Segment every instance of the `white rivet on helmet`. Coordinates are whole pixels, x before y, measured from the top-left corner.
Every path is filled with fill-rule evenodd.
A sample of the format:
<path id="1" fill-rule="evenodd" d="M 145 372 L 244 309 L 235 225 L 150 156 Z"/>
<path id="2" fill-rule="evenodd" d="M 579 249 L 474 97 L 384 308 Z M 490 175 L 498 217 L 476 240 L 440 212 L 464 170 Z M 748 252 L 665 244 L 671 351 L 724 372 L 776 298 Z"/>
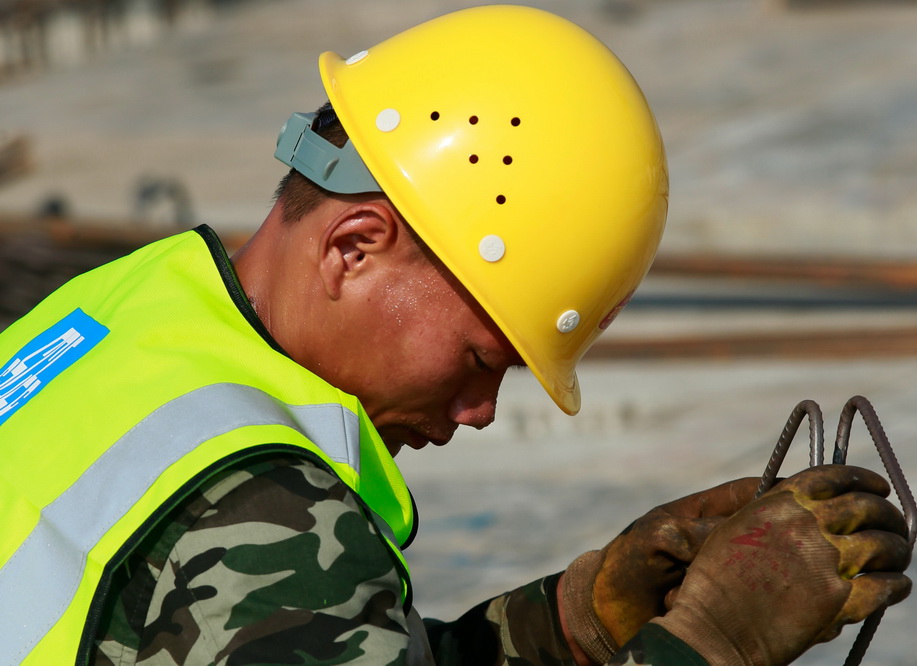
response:
<path id="1" fill-rule="evenodd" d="M 580 316 L 578 312 L 574 310 L 568 310 L 560 315 L 556 325 L 558 330 L 562 333 L 568 333 L 574 330 L 580 324 Z"/>
<path id="2" fill-rule="evenodd" d="M 346 59 L 344 64 L 350 65 L 354 64 L 360 61 L 365 58 L 369 54 L 368 50 L 363 50 Z"/>
<path id="3" fill-rule="evenodd" d="M 479 246 L 479 251 L 482 258 L 489 262 L 496 262 L 503 258 L 506 250 L 504 241 L 498 235 L 488 235 L 481 239 Z"/>
<path id="4" fill-rule="evenodd" d="M 389 132 L 397 128 L 400 122 L 400 115 L 397 110 L 389 108 L 381 111 L 377 116 L 376 121 L 376 125 L 379 130 L 383 132 Z"/>

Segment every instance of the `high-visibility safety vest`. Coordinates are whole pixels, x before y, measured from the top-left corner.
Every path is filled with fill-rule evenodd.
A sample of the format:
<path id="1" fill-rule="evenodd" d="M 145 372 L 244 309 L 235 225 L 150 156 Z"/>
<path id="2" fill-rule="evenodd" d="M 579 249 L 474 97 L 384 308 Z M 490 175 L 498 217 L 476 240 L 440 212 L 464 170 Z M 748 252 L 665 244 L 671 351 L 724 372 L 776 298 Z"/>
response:
<path id="1" fill-rule="evenodd" d="M 356 398 L 332 387 L 288 358 L 266 332 L 243 293 L 220 242 L 209 228 L 203 227 L 155 243 L 68 282 L 0 336 L 0 664 L 85 664 L 113 571 L 164 514 L 214 474 L 251 457 L 280 452 L 300 456 L 329 469 L 353 490 L 393 554 L 402 579 L 405 606 L 410 606 L 410 578 L 400 550 L 412 539 L 415 521 L 412 499 L 390 454 Z"/>

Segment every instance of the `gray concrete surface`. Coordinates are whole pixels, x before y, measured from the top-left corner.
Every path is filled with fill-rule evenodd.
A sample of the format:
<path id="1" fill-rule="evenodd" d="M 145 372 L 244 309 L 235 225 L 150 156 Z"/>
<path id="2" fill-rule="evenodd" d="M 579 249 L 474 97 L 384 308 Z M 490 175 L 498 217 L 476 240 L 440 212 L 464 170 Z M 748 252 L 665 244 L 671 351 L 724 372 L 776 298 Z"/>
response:
<path id="1" fill-rule="evenodd" d="M 908 3 L 848 2 L 835 9 L 779 12 L 775 3 L 752 0 L 648 0 L 644 2 L 561 0 L 536 2 L 587 26 L 616 50 L 647 91 L 667 142 L 672 178 L 672 209 L 662 251 L 699 250 L 915 258 L 917 236 L 917 7 Z M 661 502 L 736 476 L 761 474 L 790 410 L 805 397 L 821 402 L 830 432 L 847 397 L 860 393 L 872 399 L 907 472 L 917 479 L 917 359 L 868 360 L 851 361 L 699 360 L 590 364 L 582 370 L 584 410 L 575 420 L 559 414 L 527 373 L 512 374 L 501 394 L 497 422 L 486 431 L 461 433 L 444 450 L 406 451 L 399 459 L 421 506 L 423 530 L 408 555 L 416 577 L 418 606 L 429 615 L 449 619 L 483 598 L 563 567 L 584 549 L 601 545 L 638 515 Z M 66 196 L 75 214 L 117 220 L 131 215 L 135 185 L 142 176 L 177 178 L 190 190 L 197 219 L 220 229 L 251 229 L 265 216 L 273 186 L 285 169 L 271 157 L 277 131 L 291 111 L 315 108 L 323 99 L 313 64 L 319 51 L 353 53 L 419 20 L 473 3 L 452 0 L 271 0 L 216 13 L 199 7 L 168 35 L 140 11 L 132 15 L 115 49 L 90 59 L 78 53 L 72 21 L 55 26 L 55 66 L 0 85 L 0 131 L 32 135 L 38 163 L 32 176 L 0 186 L 0 212 L 33 210 L 51 193 Z M 675 328 L 710 331 L 917 323 L 911 307 L 888 311 L 626 311 L 608 334 L 662 334 Z M 917 599 L 891 609 L 864 663 L 879 666 L 917 664 Z M 848 630 L 836 643 L 814 649 L 798 662 L 819 666 L 841 663 L 854 634 Z M 855 428 L 850 461 L 880 468 L 863 427 Z M 805 465 L 804 445 L 798 442 L 783 470 L 793 471 Z M 546 97 L 562 121 L 564 100 Z"/>

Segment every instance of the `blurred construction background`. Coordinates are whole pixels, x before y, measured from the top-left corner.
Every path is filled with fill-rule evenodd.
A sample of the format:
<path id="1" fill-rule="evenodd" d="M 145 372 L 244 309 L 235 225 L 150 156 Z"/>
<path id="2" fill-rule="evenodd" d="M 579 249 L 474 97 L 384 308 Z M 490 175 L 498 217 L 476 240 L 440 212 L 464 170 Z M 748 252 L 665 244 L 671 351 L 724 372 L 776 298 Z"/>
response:
<path id="1" fill-rule="evenodd" d="M 552 10 L 585 26 L 613 48 L 642 84 L 667 144 L 672 186 L 669 222 L 659 257 L 642 290 L 583 364 L 583 413 L 574 419 L 559 414 L 525 372 L 508 377 L 494 426 L 483 432 L 461 433 L 446 449 L 404 453 L 399 459 L 422 511 L 421 535 L 409 551 L 420 610 L 446 620 L 486 597 L 563 567 L 584 549 L 597 547 L 654 504 L 741 475 L 760 475 L 788 415 L 799 400 L 811 398 L 822 404 L 829 434 L 846 399 L 860 393 L 873 401 L 907 474 L 917 477 L 917 38 L 917 2 L 902 0 L 546 0 L 523 3 Z M 324 49 L 349 55 L 424 19 L 476 3 L 441 0 L 0 0 L 0 329 L 69 277 L 158 237 L 202 223 L 210 224 L 235 248 L 262 221 L 284 167 L 271 157 L 277 133 L 290 112 L 312 110 L 324 100 L 314 61 Z M 889 612 L 863 664 L 912 666 L 917 649 L 917 600 L 909 600 Z M 836 642 L 813 649 L 799 664 L 841 664 L 855 632 L 847 631 Z M 869 437 L 857 421 L 849 460 L 882 470 Z M 805 441 L 798 441 L 783 469 L 787 474 L 806 465 Z M 558 130 L 582 141 L 564 122 L 564 100 L 546 96 L 545 103 L 557 108 Z"/>

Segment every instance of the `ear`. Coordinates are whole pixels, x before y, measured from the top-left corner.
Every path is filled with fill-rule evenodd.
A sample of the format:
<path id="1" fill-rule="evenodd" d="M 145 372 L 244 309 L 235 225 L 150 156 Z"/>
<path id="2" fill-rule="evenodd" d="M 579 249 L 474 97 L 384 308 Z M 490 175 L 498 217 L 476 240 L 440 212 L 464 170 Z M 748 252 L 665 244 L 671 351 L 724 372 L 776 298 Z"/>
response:
<path id="1" fill-rule="evenodd" d="M 338 211 L 336 215 L 326 226 L 320 238 L 318 264 L 320 276 L 327 294 L 333 300 L 339 299 L 345 281 L 365 273 L 380 258 L 395 246 L 398 230 L 395 214 L 390 206 L 378 201 L 367 201 L 351 204 Z"/>

